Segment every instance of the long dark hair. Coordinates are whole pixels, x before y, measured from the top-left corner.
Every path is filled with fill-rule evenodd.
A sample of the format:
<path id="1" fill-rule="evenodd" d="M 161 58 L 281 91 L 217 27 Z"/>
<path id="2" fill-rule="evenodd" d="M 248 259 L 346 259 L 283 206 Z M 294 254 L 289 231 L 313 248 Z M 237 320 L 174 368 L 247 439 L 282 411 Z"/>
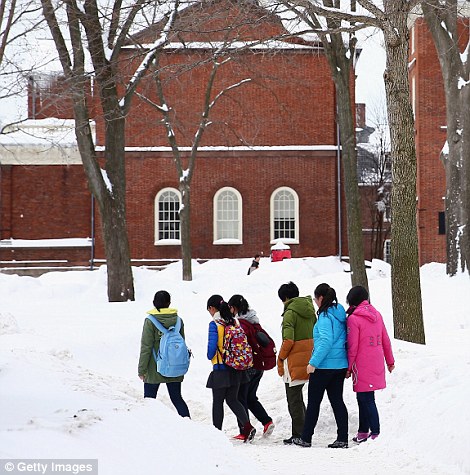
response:
<path id="1" fill-rule="evenodd" d="M 315 298 L 324 297 L 317 313 L 320 314 L 323 312 L 327 312 L 328 308 L 332 307 L 336 307 L 338 303 L 335 290 L 326 283 L 322 283 L 317 286 L 314 292 Z"/>
<path id="2" fill-rule="evenodd" d="M 249 305 L 247 301 L 242 295 L 236 294 L 229 299 L 228 304 L 231 307 L 233 307 L 237 309 L 239 315 L 246 315 L 248 311 L 249 307 Z"/>
<path id="3" fill-rule="evenodd" d="M 369 294 L 366 288 L 362 286 L 358 285 L 351 288 L 347 295 L 346 299 L 347 303 L 350 307 L 347 311 L 348 315 L 352 314 L 354 310 L 361 302 L 365 301 L 369 301 Z"/>
<path id="4" fill-rule="evenodd" d="M 215 294 L 210 297 L 207 302 L 207 308 L 212 307 L 216 308 L 219 313 L 221 317 L 227 324 L 231 325 L 235 324 L 234 318 L 230 310 L 228 303 L 224 301 L 222 295 Z"/>
<path id="5" fill-rule="evenodd" d="M 154 307 L 158 310 L 162 308 L 168 308 L 170 304 L 171 300 L 171 296 L 168 292 L 164 290 L 159 290 L 161 291 L 157 291 L 154 297 L 153 302 Z"/>

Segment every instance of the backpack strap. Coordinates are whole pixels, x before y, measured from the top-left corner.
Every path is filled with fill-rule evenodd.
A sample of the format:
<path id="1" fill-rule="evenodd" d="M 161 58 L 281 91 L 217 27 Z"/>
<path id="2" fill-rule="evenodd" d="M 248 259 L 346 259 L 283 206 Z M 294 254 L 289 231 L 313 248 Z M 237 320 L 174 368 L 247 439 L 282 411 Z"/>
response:
<path id="1" fill-rule="evenodd" d="M 168 330 L 152 315 L 147 315 L 147 317 L 161 333 L 165 334 Z"/>
<path id="2" fill-rule="evenodd" d="M 171 326 L 167 329 L 152 315 L 147 315 L 147 318 L 156 326 L 158 330 L 164 334 L 168 332 L 168 330 L 172 329 L 174 328 L 176 332 L 180 332 L 182 324 L 179 316 L 177 316 L 177 320 L 175 324 L 176 325 Z"/>

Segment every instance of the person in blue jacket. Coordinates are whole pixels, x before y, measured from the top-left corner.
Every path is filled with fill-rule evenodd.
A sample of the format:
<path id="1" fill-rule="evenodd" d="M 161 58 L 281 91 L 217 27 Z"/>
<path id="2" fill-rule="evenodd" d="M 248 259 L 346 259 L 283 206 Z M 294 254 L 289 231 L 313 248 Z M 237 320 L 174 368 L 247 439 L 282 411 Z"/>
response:
<path id="1" fill-rule="evenodd" d="M 245 371 L 238 371 L 225 364 L 223 360 L 225 327 L 227 325 L 239 325 L 232 314 L 228 305 L 219 294 L 211 296 L 208 300 L 207 305 L 207 309 L 213 319 L 209 324 L 208 335 L 207 358 L 212 361 L 213 369 L 209 376 L 206 387 L 212 389 L 213 400 L 212 411 L 212 416 L 213 424 L 217 429 L 222 430 L 224 415 L 224 401 L 225 401 L 241 425 L 241 440 L 244 442 L 251 442 L 256 434 L 256 429 L 251 425 L 247 412 L 242 404 L 238 399 L 238 394 L 240 385 L 243 381 Z"/>
<path id="2" fill-rule="evenodd" d="M 325 283 L 321 283 L 314 291 L 314 300 L 318 306 L 317 321 L 313 329 L 314 349 L 306 370 L 309 374 L 308 401 L 303 431 L 301 437 L 293 440 L 294 444 L 303 447 L 310 447 L 312 438 L 319 416 L 321 402 L 326 391 L 332 407 L 337 427 L 337 440 L 327 446 L 331 448 L 348 448 L 348 412 L 343 400 L 343 392 L 344 382 L 348 366 L 346 343 L 347 338 L 346 315 L 344 307 L 338 303 L 335 290 Z"/>

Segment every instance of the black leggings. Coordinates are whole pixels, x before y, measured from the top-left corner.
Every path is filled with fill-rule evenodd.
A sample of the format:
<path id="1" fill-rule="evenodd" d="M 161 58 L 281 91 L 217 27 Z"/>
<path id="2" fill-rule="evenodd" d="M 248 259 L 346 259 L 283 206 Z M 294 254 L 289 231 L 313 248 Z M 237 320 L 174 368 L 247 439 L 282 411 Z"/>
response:
<path id="1" fill-rule="evenodd" d="M 181 417 L 190 417 L 190 414 L 187 405 L 183 399 L 181 393 L 181 382 L 171 382 L 166 384 L 167 388 L 170 399 L 176 409 L 178 413 Z M 144 383 L 144 398 L 156 398 L 157 394 L 160 384 L 156 384 Z"/>
<path id="2" fill-rule="evenodd" d="M 239 385 L 221 388 L 212 388 L 213 398 L 212 414 L 213 424 L 217 429 L 222 430 L 224 415 L 224 400 L 240 422 L 245 426 L 249 421 L 248 416 L 242 404 L 238 400 Z"/>

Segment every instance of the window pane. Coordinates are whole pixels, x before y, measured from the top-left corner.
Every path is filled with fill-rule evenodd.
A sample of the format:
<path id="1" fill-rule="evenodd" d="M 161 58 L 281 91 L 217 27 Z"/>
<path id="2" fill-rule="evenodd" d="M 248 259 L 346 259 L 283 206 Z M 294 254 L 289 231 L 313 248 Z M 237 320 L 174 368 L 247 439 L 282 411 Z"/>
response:
<path id="1" fill-rule="evenodd" d="M 179 240 L 180 238 L 180 222 L 179 213 L 180 203 L 178 194 L 172 190 L 167 190 L 160 195 L 158 201 L 158 240 L 170 239 Z"/>
<path id="2" fill-rule="evenodd" d="M 239 234 L 239 204 L 237 195 L 233 192 L 229 190 L 225 190 L 218 195 L 216 204 L 217 208 L 216 239 L 240 239 Z"/>
<path id="3" fill-rule="evenodd" d="M 274 239 L 295 239 L 295 198 L 293 194 L 287 190 L 279 190 L 274 197 Z"/>

